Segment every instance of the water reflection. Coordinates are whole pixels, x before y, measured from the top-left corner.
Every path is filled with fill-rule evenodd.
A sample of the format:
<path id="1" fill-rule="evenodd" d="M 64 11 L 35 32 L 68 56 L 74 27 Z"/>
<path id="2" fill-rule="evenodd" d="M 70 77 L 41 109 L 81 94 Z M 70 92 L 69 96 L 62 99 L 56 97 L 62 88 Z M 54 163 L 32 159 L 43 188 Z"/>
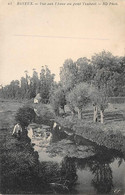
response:
<path id="1" fill-rule="evenodd" d="M 73 186 L 75 185 L 78 178 L 78 176 L 76 172 L 77 172 L 77 167 L 75 161 L 71 158 L 65 157 L 62 162 L 61 167 L 61 178 L 62 178 L 64 183 L 66 184 L 64 185 L 67 185 L 69 190 L 72 190 Z"/>
<path id="2" fill-rule="evenodd" d="M 101 156 L 100 154 L 96 155 L 95 159 L 91 160 L 93 161 L 89 163 L 90 170 L 94 176 L 94 178 L 92 180 L 92 184 L 98 193 L 108 193 L 112 190 L 113 186 L 113 180 L 112 171 L 110 165 L 111 162 L 114 161 L 114 158 L 110 152 L 109 151 L 109 155 L 107 155 L 108 153 L 108 151 L 103 152 L 103 153 Z M 106 157 L 109 156 L 108 158 Z"/>
<path id="3" fill-rule="evenodd" d="M 48 135 L 48 137 L 51 135 L 51 139 L 47 142 L 51 147 L 52 142 L 57 141 L 68 137 L 64 134 L 56 131 L 52 134 L 48 133 L 41 134 L 38 139 L 38 136 L 34 137 L 35 149 L 38 151 L 41 164 L 40 169 L 40 174 L 44 181 L 47 187 L 46 192 L 49 193 L 72 194 L 70 193 L 78 194 L 83 193 L 90 194 L 88 193 L 97 194 L 103 194 L 114 193 L 117 191 L 115 190 L 120 188 L 119 192 L 123 192 L 125 190 L 122 175 L 121 176 L 121 181 L 118 181 L 117 177 L 117 173 L 120 169 L 122 174 L 124 170 L 125 164 L 123 154 L 114 150 L 110 150 L 103 147 L 99 147 L 94 144 L 95 154 L 96 155 L 85 158 L 70 158 L 66 156 L 62 158 L 57 154 L 53 159 L 52 154 L 47 154 L 46 149 L 47 145 L 43 143 L 45 137 L 47 138 L 44 134 Z M 88 143 L 83 141 L 76 144 L 81 144 L 88 145 Z M 117 161 L 117 167 L 115 166 Z M 116 178 L 116 180 L 113 179 Z"/>
<path id="4" fill-rule="evenodd" d="M 99 194 L 100 193 L 109 193 L 111 190 L 113 186 L 113 182 L 112 171 L 109 165 L 110 164 L 105 164 L 106 163 L 102 164 L 96 164 L 91 168 L 92 172 L 94 175 L 94 179 L 92 179 L 92 184 Z"/>
<path id="5" fill-rule="evenodd" d="M 91 172 L 91 185 L 93 186 L 97 193 L 106 194 L 110 192 L 114 192 L 114 189 L 118 187 L 113 185 L 113 171 L 117 168 L 113 166 L 117 160 L 117 165 L 120 166 L 121 164 L 122 163 L 124 163 L 124 167 L 125 166 L 125 162 L 123 162 L 122 161 L 122 160 L 124 161 L 124 158 L 122 153 L 112 150 L 104 149 L 104 147 L 102 151 L 100 147 L 99 149 L 95 155 L 96 156 L 91 157 L 87 159 L 76 159 L 77 164 L 77 168 L 83 170 L 87 168 L 88 168 L 88 171 Z M 124 186 L 121 186 L 121 187 L 120 191 L 124 191 Z M 123 183 L 123 179 L 125 179 L 121 177 L 121 181 L 118 182 Z"/>

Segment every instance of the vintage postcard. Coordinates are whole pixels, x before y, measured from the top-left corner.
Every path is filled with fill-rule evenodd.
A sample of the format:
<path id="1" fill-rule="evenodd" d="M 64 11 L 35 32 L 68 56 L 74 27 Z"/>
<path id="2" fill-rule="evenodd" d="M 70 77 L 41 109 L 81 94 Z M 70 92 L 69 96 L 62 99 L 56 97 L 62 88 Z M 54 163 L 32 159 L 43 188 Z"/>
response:
<path id="1" fill-rule="evenodd" d="M 94 195 L 102 194 L 119 195 L 125 195 L 125 0 L 0 0 L 0 194 L 71 194 Z"/>

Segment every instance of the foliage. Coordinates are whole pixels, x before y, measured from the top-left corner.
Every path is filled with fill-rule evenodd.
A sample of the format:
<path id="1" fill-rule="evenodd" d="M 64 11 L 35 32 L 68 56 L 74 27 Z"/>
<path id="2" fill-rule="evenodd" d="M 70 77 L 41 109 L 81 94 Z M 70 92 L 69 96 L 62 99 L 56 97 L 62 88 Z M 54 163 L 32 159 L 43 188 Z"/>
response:
<path id="1" fill-rule="evenodd" d="M 94 81 L 93 81 L 95 85 L 96 86 L 100 89 L 104 87 L 107 91 L 107 95 L 110 96 L 116 96 L 120 94 L 118 93 L 122 90 L 122 86 L 124 86 L 124 84 L 123 82 L 125 74 L 124 69 L 124 58 L 119 57 L 115 56 L 114 56 L 109 52 L 103 51 L 99 53 L 92 56 L 92 63 L 95 68 L 96 71 L 95 72 Z"/>
<path id="2" fill-rule="evenodd" d="M 40 104 L 34 106 L 35 109 L 37 109 L 38 116 L 35 117 L 35 122 L 41 124 L 50 125 L 50 127 L 53 123 L 52 119 L 54 118 L 54 114 L 52 109 L 50 105 L 48 105 L 40 103 Z"/>
<path id="3" fill-rule="evenodd" d="M 18 123 L 23 127 L 27 127 L 31 122 L 35 120 L 35 117 L 36 115 L 33 109 L 33 108 L 28 107 L 24 106 L 24 107 L 18 109 L 17 114 L 16 112 L 15 119 L 17 123 Z"/>
<path id="4" fill-rule="evenodd" d="M 124 121 L 116 122 L 110 122 L 106 124 L 94 123 L 91 122 L 91 118 L 89 121 L 90 116 L 88 116 L 86 120 L 78 120 L 76 117 L 68 119 L 69 118 L 61 118 L 57 119 L 58 124 L 62 127 L 62 129 L 68 128 L 72 129 L 72 132 L 86 139 L 96 143 L 99 145 L 104 146 L 110 149 L 115 149 L 120 151 L 124 151 L 124 134 L 123 136 L 124 130 L 124 125 L 125 125 Z M 114 114 L 110 115 L 113 116 L 113 115 Z"/>
<path id="5" fill-rule="evenodd" d="M 74 61 L 71 59 L 66 59 L 63 65 L 60 69 L 60 83 L 62 88 L 66 93 L 73 89 L 77 83 L 78 84 L 84 82 L 95 85 L 99 90 L 105 87 L 107 95 L 111 97 L 118 96 L 125 96 L 125 57 L 113 56 L 111 52 L 102 51 L 101 53 L 95 54 L 89 59 L 85 57 L 82 57 Z M 34 68 L 32 76 L 29 76 L 28 72 L 29 71 L 25 70 L 25 76 L 20 78 L 22 80 L 14 80 L 8 85 L 3 87 L 1 84 L 0 93 L 0 97 L 4 98 L 19 99 L 30 99 L 35 97 L 37 93 L 41 94 L 41 98 L 42 103 L 48 103 L 51 93 L 51 89 L 56 83 L 54 80 L 54 76 L 51 72 L 47 66 L 42 66 L 40 74 L 38 74 Z"/>
<path id="6" fill-rule="evenodd" d="M 50 162 L 41 162 L 40 165 L 40 173 L 41 177 L 43 177 L 45 182 L 45 186 L 47 186 L 46 192 L 47 191 L 49 191 L 49 194 L 51 191 L 51 194 L 67 194 L 71 193 L 70 190 L 72 190 L 73 187 L 77 180 L 76 167 L 75 163 L 71 158 L 66 157 L 64 157 L 61 163 L 57 163 L 52 161 Z M 49 184 L 49 185 L 46 184 L 50 183 Z"/>
<path id="7" fill-rule="evenodd" d="M 72 59 L 68 59 L 66 60 L 65 61 L 63 65 L 64 66 L 60 68 L 60 81 L 62 85 L 62 86 L 66 92 L 67 91 L 68 91 L 74 87 L 77 82 L 77 66 L 75 62 L 74 63 Z"/>
<path id="8" fill-rule="evenodd" d="M 38 74 L 35 70 L 34 68 L 33 70 L 33 74 L 31 78 L 30 77 L 30 82 L 29 86 L 30 90 L 30 98 L 34 98 L 39 90 L 40 83 L 39 82 Z"/>
<path id="9" fill-rule="evenodd" d="M 51 88 L 54 84 L 54 76 L 56 75 L 52 74 L 51 73 L 51 72 L 48 68 L 46 65 L 45 68 L 43 66 L 40 73 L 40 82 L 39 91 L 41 95 L 42 100 L 41 98 L 42 103 L 48 103 L 50 95 Z"/>
<path id="10" fill-rule="evenodd" d="M 108 106 L 108 98 L 105 88 L 101 88 L 99 91 L 97 88 L 93 87 L 90 88 L 91 99 L 93 103 L 93 105 L 97 105 L 98 106 L 100 110 L 104 111 Z"/>
<path id="11" fill-rule="evenodd" d="M 114 132 L 112 127 L 109 128 L 107 127 L 104 128 L 104 126 L 91 124 L 87 123 L 86 124 L 80 123 L 82 124 L 75 124 L 73 128 L 77 134 L 83 136 L 83 137 L 92 141 L 98 144 L 98 145 L 105 146 L 110 149 L 114 149 L 122 151 L 124 143 L 124 138 L 121 132 Z"/>
<path id="12" fill-rule="evenodd" d="M 30 144 L 27 140 L 25 136 L 21 136 L 23 137 L 19 141 L 15 138 L 10 135 L 9 129 L 7 130 L 0 130 L 1 143 L 0 147 L 1 159 L 1 190 L 0 192 L 6 194 L 22 194 L 23 192 L 27 193 L 32 192 L 34 192 L 34 186 L 37 186 L 37 181 L 39 180 L 38 173 L 39 162 L 38 161 L 38 154 L 35 152 Z"/>
<path id="13" fill-rule="evenodd" d="M 52 74 L 50 70 L 49 70 L 47 66 L 43 67 L 42 67 L 40 74 L 40 77 L 38 74 L 35 69 L 33 69 L 33 73 L 31 77 L 28 75 L 28 71 L 25 71 L 25 77 L 21 77 L 21 79 L 20 81 L 16 80 L 11 81 L 11 83 L 10 84 L 5 86 L 6 87 L 1 86 L 0 92 L 0 96 L 3 98 L 20 99 L 31 99 L 35 97 L 37 93 L 40 93 L 41 95 L 42 100 L 40 100 L 44 103 L 47 103 L 49 99 L 50 93 L 50 91 L 53 84 L 54 86 L 54 74 Z"/>
<path id="14" fill-rule="evenodd" d="M 66 99 L 67 99 L 67 103 L 73 107 L 75 108 L 75 107 L 79 108 L 77 109 L 82 112 L 83 107 L 85 108 L 90 102 L 90 96 L 89 89 L 89 85 L 85 83 L 81 83 L 77 85 L 73 88 L 73 90 L 68 93 Z"/>
<path id="15" fill-rule="evenodd" d="M 65 112 L 64 107 L 66 104 L 65 92 L 64 92 L 63 88 L 59 87 L 55 89 L 51 92 L 50 102 L 56 115 L 59 115 L 59 108 L 63 109 L 64 113 Z"/>
<path id="16" fill-rule="evenodd" d="M 94 66 L 92 66 L 91 61 L 92 60 L 90 60 L 85 57 L 83 58 L 79 58 L 76 62 L 78 70 L 77 75 L 77 83 L 83 82 L 87 82 L 87 83 L 91 84 L 92 81 L 95 74 Z"/>

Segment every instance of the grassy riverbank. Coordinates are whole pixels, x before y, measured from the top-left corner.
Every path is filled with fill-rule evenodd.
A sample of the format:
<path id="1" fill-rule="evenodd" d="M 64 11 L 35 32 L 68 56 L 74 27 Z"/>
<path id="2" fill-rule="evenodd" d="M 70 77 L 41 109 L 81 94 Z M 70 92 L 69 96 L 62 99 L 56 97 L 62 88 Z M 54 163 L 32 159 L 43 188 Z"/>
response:
<path id="1" fill-rule="evenodd" d="M 68 129 L 72 128 L 72 129 L 74 133 L 75 134 L 94 142 L 98 144 L 99 145 L 105 146 L 110 149 L 115 149 L 123 151 L 125 151 L 125 138 L 123 133 L 125 129 L 125 122 L 121 122 L 120 121 L 119 126 L 117 122 L 115 126 L 115 121 L 114 123 L 104 124 L 88 122 L 83 120 L 73 119 L 66 119 L 58 118 L 56 121 L 63 127 Z M 68 122 L 69 121 L 71 122 Z"/>
<path id="2" fill-rule="evenodd" d="M 109 148 L 114 149 L 125 151 L 125 104 L 112 104 L 112 106 L 105 110 L 104 124 L 100 124 L 100 118 L 99 121 L 96 123 L 93 122 L 93 111 L 91 107 L 87 109 L 83 112 L 83 118 L 82 120 L 78 120 L 77 116 L 72 117 L 71 115 L 68 116 L 64 118 L 60 117 L 56 118 L 57 123 L 61 126 L 65 128 L 73 129 L 74 133 L 83 137 L 87 139 L 97 143 L 99 145 L 105 146 Z"/>
<path id="3" fill-rule="evenodd" d="M 17 138 L 13 137 L 12 136 L 8 129 L 0 129 L 0 146 L 1 158 L 0 163 L 1 173 L 0 192 L 4 194 L 19 194 L 26 193 L 24 192 L 30 193 L 34 192 L 33 186 L 36 185 L 38 173 L 39 164 L 38 161 L 38 155 L 33 149 L 30 143 L 30 140 L 24 136 L 19 140 Z"/>
<path id="4" fill-rule="evenodd" d="M 24 103 L 15 101 L 10 101 L 2 100 L 0 103 L 0 157 L 0 176 L 1 174 L 0 181 L 0 193 L 5 194 L 19 194 L 30 193 L 34 193 L 43 185 L 39 185 L 39 168 L 38 153 L 34 151 L 29 139 L 26 134 L 22 134 L 20 140 L 12 136 L 12 132 L 15 122 L 15 115 L 18 109 L 24 105 Z"/>

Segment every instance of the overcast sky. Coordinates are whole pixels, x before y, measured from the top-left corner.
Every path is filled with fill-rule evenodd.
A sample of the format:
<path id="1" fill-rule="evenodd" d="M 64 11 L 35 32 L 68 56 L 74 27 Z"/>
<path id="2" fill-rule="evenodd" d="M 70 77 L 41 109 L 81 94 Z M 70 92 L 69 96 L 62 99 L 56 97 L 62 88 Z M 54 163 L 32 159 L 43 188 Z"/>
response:
<path id="1" fill-rule="evenodd" d="M 121 0 L 117 1 L 113 0 L 112 2 L 118 2 L 117 6 L 113 5 L 109 6 L 86 6 L 50 6 L 44 5 L 22 6 L 16 5 L 17 0 L 12 0 L 13 5 L 8 5 L 6 4 L 11 1 L 0 0 L 0 84 L 8 84 L 11 80 L 20 79 L 21 76 L 24 76 L 24 71 L 27 70 L 31 75 L 33 67 L 39 72 L 42 65 L 47 65 L 52 72 L 56 74 L 56 80 L 59 80 L 59 69 L 67 58 L 72 58 L 74 61 L 81 57 L 90 57 L 95 53 L 101 52 L 103 50 L 109 51 L 116 55 L 124 56 L 125 52 L 125 1 Z M 102 2 L 101 0 L 95 1 L 87 0 L 83 2 Z M 43 2 L 57 2 L 55 1 L 44 1 Z M 68 2 L 60 0 L 59 2 Z M 75 1 L 78 2 L 82 2 L 79 0 Z M 69 2 L 76 2 L 70 0 Z M 38 0 L 34 1 L 35 2 L 39 2 Z"/>

